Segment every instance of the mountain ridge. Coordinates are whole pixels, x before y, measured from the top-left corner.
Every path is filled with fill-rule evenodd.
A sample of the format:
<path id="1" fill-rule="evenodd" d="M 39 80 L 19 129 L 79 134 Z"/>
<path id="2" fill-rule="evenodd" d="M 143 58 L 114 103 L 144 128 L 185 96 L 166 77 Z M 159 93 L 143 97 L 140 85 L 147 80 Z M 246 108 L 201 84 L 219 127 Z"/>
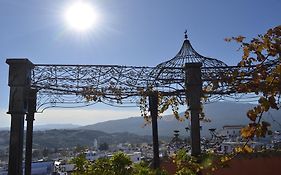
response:
<path id="1" fill-rule="evenodd" d="M 218 131 L 225 125 L 246 125 L 251 122 L 246 115 L 247 111 L 255 106 L 254 104 L 245 103 L 225 102 L 219 102 L 215 103 L 204 105 L 204 110 L 206 117 L 212 121 L 208 123 L 201 122 L 202 129 L 201 134 L 206 137 L 210 136 L 209 131 L 210 128 L 217 128 Z M 109 133 L 118 132 L 128 132 L 140 135 L 152 135 L 151 126 L 146 126 L 143 128 L 144 123 L 144 119 L 141 117 L 131 117 L 124 119 L 112 120 L 84 126 L 78 128 L 78 129 L 93 130 L 98 130 Z M 185 128 L 191 125 L 190 124 L 189 121 L 181 122 L 177 121 L 172 115 L 167 115 L 158 120 L 158 132 L 160 136 L 172 136 L 174 130 L 179 130 L 182 135 L 187 135 Z M 274 117 L 276 121 L 281 122 L 281 111 L 272 110 L 268 113 L 265 113 L 263 119 L 272 123 L 270 115 Z M 280 126 L 273 125 L 273 130 L 281 130 Z"/>
<path id="2" fill-rule="evenodd" d="M 202 128 L 201 135 L 205 137 L 210 136 L 209 131 L 210 128 L 217 128 L 218 131 L 225 125 L 247 125 L 250 121 L 246 115 L 247 111 L 255 106 L 254 104 L 245 103 L 225 102 L 216 102 L 218 103 L 205 104 L 204 109 L 206 117 L 212 121 L 209 123 L 205 123 L 201 122 Z M 34 131 L 43 131 L 53 129 L 61 129 L 84 130 L 96 130 L 108 133 L 119 133 L 126 132 L 142 136 L 146 135 L 151 136 L 152 134 L 152 130 L 150 125 L 144 126 L 146 121 L 141 117 L 129 117 L 125 119 L 119 119 L 106 121 L 84 126 L 69 124 L 59 124 L 37 125 L 34 126 Z M 172 115 L 166 115 L 158 120 L 158 130 L 159 136 L 172 136 L 174 130 L 179 130 L 181 136 L 186 137 L 191 133 L 187 133 L 185 128 L 191 126 L 188 120 L 181 122 L 177 121 Z M 267 121 L 272 124 L 272 130 L 281 130 L 281 110 L 277 111 L 271 109 L 269 113 L 265 113 L 263 118 Z M 9 128 L 4 129 L 9 131 Z"/>
<path id="3" fill-rule="evenodd" d="M 52 130 L 53 129 L 73 129 L 81 127 L 83 125 L 70 124 L 72 123 L 64 124 L 59 124 L 51 123 L 53 124 L 48 124 L 36 125 L 36 124 L 33 126 L 33 130 L 36 131 Z M 2 127 L 1 126 L 0 131 L 4 131 L 9 130 L 11 129 L 8 127 Z"/>
<path id="4" fill-rule="evenodd" d="M 71 148 L 77 146 L 93 146 L 95 140 L 97 140 L 98 144 L 106 143 L 110 145 L 113 144 L 125 143 L 138 144 L 146 142 L 147 143 L 152 143 L 152 136 L 141 136 L 134 134 L 126 132 L 118 133 L 106 133 L 101 131 L 91 130 L 86 130 L 56 129 L 41 131 L 33 131 L 33 148 L 35 149 L 42 148 L 40 149 L 47 148 Z M 0 151 L 8 148 L 9 144 L 9 139 L 10 131 L 0 131 Z M 169 140 L 169 138 L 165 137 L 159 137 L 159 140 Z"/>

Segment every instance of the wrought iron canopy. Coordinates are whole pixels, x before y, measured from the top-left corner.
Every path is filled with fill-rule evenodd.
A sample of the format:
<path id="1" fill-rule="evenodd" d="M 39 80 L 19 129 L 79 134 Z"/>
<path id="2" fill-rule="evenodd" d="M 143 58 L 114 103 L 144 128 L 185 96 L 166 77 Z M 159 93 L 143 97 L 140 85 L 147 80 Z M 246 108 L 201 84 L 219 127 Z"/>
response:
<path id="1" fill-rule="evenodd" d="M 37 64 L 33 70 L 32 81 L 32 87 L 38 89 L 38 96 L 40 100 L 38 100 L 38 108 L 43 108 L 57 106 L 71 107 L 76 106 L 82 106 L 89 105 L 96 102 L 112 103 L 112 102 L 121 104 L 126 102 L 125 98 L 134 101 L 134 98 L 143 90 L 147 88 L 148 82 L 147 78 L 152 68 L 148 67 L 121 66 L 113 65 L 41 65 Z"/>
<path id="2" fill-rule="evenodd" d="M 180 50 L 176 56 L 170 60 L 153 67 L 122 66 L 118 65 L 52 65 L 36 64 L 32 72 L 32 80 L 31 87 L 38 90 L 38 100 L 37 107 L 39 111 L 45 108 L 57 106 L 64 107 L 86 106 L 93 103 L 102 102 L 108 104 L 122 105 L 130 103 L 139 103 L 139 96 L 144 95 L 145 91 L 149 89 L 153 89 L 158 91 L 164 95 L 176 95 L 181 98 L 185 98 L 185 76 L 184 67 L 186 63 L 202 63 L 203 67 L 201 69 L 202 73 L 203 87 L 206 93 L 213 94 L 228 94 L 232 93 L 231 87 L 219 83 L 214 85 L 215 80 L 219 77 L 228 77 L 224 73 L 238 69 L 238 67 L 229 67 L 222 61 L 212 58 L 205 57 L 196 52 L 186 37 Z"/>

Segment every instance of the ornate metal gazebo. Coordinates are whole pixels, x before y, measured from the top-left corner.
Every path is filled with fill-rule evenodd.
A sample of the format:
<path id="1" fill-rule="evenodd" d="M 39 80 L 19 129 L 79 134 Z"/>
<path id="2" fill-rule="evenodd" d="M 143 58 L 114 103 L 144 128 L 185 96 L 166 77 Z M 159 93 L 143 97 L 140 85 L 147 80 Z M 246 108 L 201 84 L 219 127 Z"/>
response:
<path id="1" fill-rule="evenodd" d="M 229 67 L 223 62 L 219 60 L 202 56 L 194 50 L 186 34 L 182 47 L 175 57 L 154 67 L 123 66 L 117 65 L 60 65 L 34 64 L 27 59 L 7 59 L 6 63 L 10 65 L 9 74 L 10 99 L 8 112 L 11 116 L 10 153 L 9 156 L 9 174 L 22 174 L 22 160 L 23 146 L 24 120 L 25 114 L 27 121 L 26 160 L 26 174 L 30 172 L 32 140 L 34 113 L 52 107 L 77 107 L 90 105 L 99 102 L 112 105 L 117 105 L 140 104 L 140 97 L 145 96 L 149 96 L 149 108 L 152 120 L 154 144 L 154 167 L 159 167 L 158 138 L 157 124 L 158 110 L 158 94 L 165 96 L 176 96 L 188 105 L 191 116 L 191 146 L 193 155 L 200 155 L 200 137 L 199 118 L 201 98 L 203 94 L 213 96 L 224 94 L 228 94 L 232 92 L 231 87 L 215 83 L 221 75 L 228 71 L 239 69 L 236 67 Z"/>
<path id="2" fill-rule="evenodd" d="M 57 65 L 35 64 L 33 69 L 31 71 L 31 89 L 38 89 L 37 102 L 37 111 L 41 111 L 50 107 L 71 107 L 88 105 L 99 102 L 110 104 L 114 103 L 118 105 L 126 105 L 139 102 L 137 96 L 140 96 L 142 92 L 150 88 L 152 88 L 164 94 L 175 94 L 180 92 L 185 96 L 184 87 L 185 77 L 184 70 L 185 64 L 201 63 L 203 68 L 213 68 L 226 67 L 227 65 L 223 62 L 219 60 L 202 56 L 195 51 L 192 46 L 186 35 L 181 48 L 177 55 L 173 58 L 154 67 L 123 66 L 117 65 Z"/>

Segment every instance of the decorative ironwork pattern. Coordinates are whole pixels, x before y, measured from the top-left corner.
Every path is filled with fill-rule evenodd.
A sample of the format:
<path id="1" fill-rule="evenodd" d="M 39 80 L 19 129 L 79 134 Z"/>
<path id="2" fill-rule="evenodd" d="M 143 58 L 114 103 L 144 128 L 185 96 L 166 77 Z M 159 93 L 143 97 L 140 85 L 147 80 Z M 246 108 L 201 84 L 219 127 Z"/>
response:
<path id="1" fill-rule="evenodd" d="M 150 67 L 116 66 L 92 65 L 35 65 L 32 77 L 32 88 L 38 89 L 38 108 L 45 108 L 58 106 L 62 107 L 85 106 L 98 102 L 123 104 L 132 103 L 138 103 L 138 96 L 142 95 L 146 90 L 152 88 L 165 95 L 170 95 L 185 96 L 185 90 L 184 86 L 185 78 L 184 68 L 166 68 L 164 72 L 169 73 L 161 79 L 157 75 L 153 74 L 155 68 Z M 203 91 L 207 94 L 212 95 L 214 100 L 214 95 L 231 94 L 233 87 L 218 83 L 216 85 L 216 80 L 223 77 L 227 78 L 230 74 L 225 73 L 238 69 L 238 67 L 216 67 L 214 68 L 202 68 Z M 92 98 L 87 100 L 86 96 L 90 96 Z"/>
<path id="2" fill-rule="evenodd" d="M 157 69 L 163 67 L 171 67 L 169 68 L 176 67 L 182 67 L 187 63 L 202 63 L 202 66 L 205 67 L 217 67 L 228 66 L 223 62 L 221 61 L 216 59 L 203 56 L 196 52 L 188 39 L 185 39 L 182 46 L 180 50 L 175 57 L 170 60 L 167 61 L 162 63 L 157 66 Z"/>
<path id="3" fill-rule="evenodd" d="M 182 47 L 178 54 L 172 59 L 153 67 L 120 66 L 118 65 L 48 65 L 38 64 L 34 66 L 32 77 L 32 88 L 38 89 L 38 99 L 37 108 L 40 109 L 57 106 L 64 107 L 86 106 L 94 103 L 101 102 L 109 104 L 125 105 L 134 103 L 138 104 L 139 100 L 139 96 L 143 95 L 148 89 L 156 90 L 165 96 L 175 95 L 182 99 L 185 99 L 185 72 L 184 67 L 186 63 L 202 63 L 203 67 L 201 68 L 204 94 L 209 97 L 207 102 L 211 102 L 227 98 L 241 99 L 241 94 L 237 95 L 236 84 L 228 83 L 228 80 L 231 80 L 233 74 L 244 72 L 243 80 L 234 82 L 239 83 L 246 83 L 251 77 L 246 74 L 255 69 L 255 66 L 250 67 L 228 66 L 219 60 L 202 56 L 195 51 L 186 36 Z M 244 98 L 255 98 L 256 95 L 247 94 Z M 269 66 L 275 64 L 274 62 L 268 62 Z"/>
<path id="4" fill-rule="evenodd" d="M 89 104 L 84 96 L 88 94 L 89 95 L 96 96 L 97 99 L 90 99 L 94 101 L 100 101 L 105 100 L 109 101 L 114 100 L 121 103 L 121 100 L 136 96 L 141 92 L 141 90 L 147 89 L 149 75 L 152 68 L 148 67 L 118 66 L 96 65 L 35 65 L 32 78 L 32 87 L 39 90 L 40 102 L 39 107 L 47 105 L 49 102 L 53 107 L 59 103 L 76 103 Z"/>
<path id="5" fill-rule="evenodd" d="M 175 57 L 165 62 L 159 64 L 155 67 L 151 73 L 153 75 L 154 81 L 154 85 L 160 84 L 164 85 L 164 84 L 169 86 L 172 87 L 178 87 L 174 85 L 178 83 L 183 90 L 184 88 L 184 84 L 185 74 L 183 68 L 184 68 L 186 63 L 202 63 L 202 66 L 207 68 L 208 67 L 227 67 L 227 65 L 223 62 L 219 60 L 213 58 L 209 58 L 201 55 L 195 51 L 187 37 L 187 35 L 185 32 L 185 39 L 182 46 L 180 50 Z"/>

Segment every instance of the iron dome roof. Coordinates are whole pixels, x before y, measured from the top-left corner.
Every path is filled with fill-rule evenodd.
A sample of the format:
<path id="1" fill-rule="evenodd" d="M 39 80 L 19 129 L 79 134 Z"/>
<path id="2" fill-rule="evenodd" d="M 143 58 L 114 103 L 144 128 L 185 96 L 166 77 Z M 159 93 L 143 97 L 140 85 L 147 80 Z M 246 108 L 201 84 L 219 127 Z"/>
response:
<path id="1" fill-rule="evenodd" d="M 154 79 L 155 84 L 157 79 L 158 83 L 166 84 L 173 83 L 177 83 L 181 82 L 180 80 L 184 78 L 182 73 L 182 69 L 185 65 L 187 63 L 202 63 L 202 67 L 223 67 L 227 66 L 225 63 L 217 59 L 206 57 L 201 55 L 197 52 L 195 50 L 188 39 L 186 32 L 185 33 L 185 37 L 184 41 L 180 50 L 176 55 L 176 56 L 169 60 L 165 62 L 159 64 L 151 71 L 150 75 L 150 79 Z"/>
<path id="2" fill-rule="evenodd" d="M 227 66 L 225 63 L 217 59 L 206 57 L 201 55 L 197 52 L 195 50 L 192 46 L 186 34 L 185 35 L 185 39 L 182 46 L 180 50 L 176 55 L 175 57 L 165 62 L 161 63 L 157 65 L 157 68 L 168 67 L 166 68 L 173 67 L 184 67 L 186 63 L 202 63 L 202 66 L 205 67 L 222 67 Z"/>

